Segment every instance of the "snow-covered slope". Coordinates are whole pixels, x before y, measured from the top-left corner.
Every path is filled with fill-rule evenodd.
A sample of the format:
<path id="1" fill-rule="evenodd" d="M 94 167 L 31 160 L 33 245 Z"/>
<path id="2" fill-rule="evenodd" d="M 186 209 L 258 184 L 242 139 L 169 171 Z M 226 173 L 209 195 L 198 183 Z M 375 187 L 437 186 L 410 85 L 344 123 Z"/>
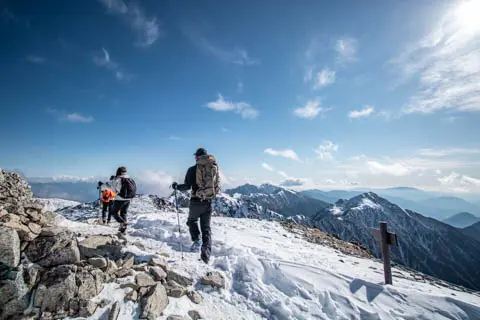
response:
<path id="1" fill-rule="evenodd" d="M 127 238 L 129 244 L 126 249 L 147 257 L 156 253 L 167 253 L 177 269 L 182 269 L 197 279 L 208 270 L 216 269 L 222 272 L 227 280 L 226 290 L 219 291 L 199 285 L 195 286 L 205 299 L 200 305 L 193 305 L 187 297 L 171 298 L 164 315 L 174 314 L 185 315 L 188 310 L 195 308 L 205 315 L 206 319 L 392 319 L 480 319 L 480 296 L 433 284 L 424 280 L 416 281 L 410 272 L 394 268 L 394 286 L 383 285 L 382 265 L 377 261 L 347 256 L 331 248 L 305 241 L 302 237 L 288 232 L 278 222 L 220 217 L 212 217 L 213 245 L 211 264 L 207 265 L 200 262 L 196 253 L 185 253 L 185 259 L 181 260 L 180 242 L 185 249 L 191 243 L 185 225 L 187 217 L 186 211 L 180 214 L 182 233 L 178 233 L 176 212 L 158 210 L 153 198 L 145 196 L 132 200 L 129 216 L 130 222 Z M 135 319 L 138 315 L 138 304 L 123 301 L 123 289 L 113 284 L 106 287 L 100 296 L 118 299 L 122 303 L 120 319 Z M 61 224 L 78 233 L 87 234 L 107 234 L 116 232 L 115 228 L 62 219 Z M 83 213 L 80 205 L 75 211 L 60 211 L 64 217 L 88 221 L 89 212 Z M 105 310 L 99 308 L 92 319 L 99 319 Z"/>
<path id="2" fill-rule="evenodd" d="M 340 200 L 313 218 L 315 226 L 321 230 L 338 236 L 344 240 L 360 243 L 380 257 L 379 246 L 372 235 L 371 228 L 378 228 L 379 221 L 387 221 L 389 230 L 398 234 L 399 247 L 392 247 L 392 258 L 396 261 L 412 268 L 451 282 L 475 289 L 480 291 L 480 242 L 466 236 L 462 231 L 431 218 L 428 218 L 409 210 L 405 210 L 373 193 L 369 192 L 347 200 Z"/>
<path id="3" fill-rule="evenodd" d="M 74 201 L 55 198 L 37 198 L 38 201 L 44 205 L 46 211 L 54 211 L 68 207 L 70 207 L 80 205 L 80 202 Z"/>

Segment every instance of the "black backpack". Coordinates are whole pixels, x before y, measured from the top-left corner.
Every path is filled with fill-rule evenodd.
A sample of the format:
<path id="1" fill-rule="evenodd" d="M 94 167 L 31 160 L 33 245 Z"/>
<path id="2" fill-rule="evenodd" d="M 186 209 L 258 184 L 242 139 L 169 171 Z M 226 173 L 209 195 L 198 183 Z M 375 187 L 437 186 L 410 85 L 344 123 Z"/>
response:
<path id="1" fill-rule="evenodd" d="M 121 178 L 121 189 L 119 195 L 121 197 L 125 199 L 131 199 L 135 197 L 136 195 L 136 184 L 134 180 L 130 178 Z"/>

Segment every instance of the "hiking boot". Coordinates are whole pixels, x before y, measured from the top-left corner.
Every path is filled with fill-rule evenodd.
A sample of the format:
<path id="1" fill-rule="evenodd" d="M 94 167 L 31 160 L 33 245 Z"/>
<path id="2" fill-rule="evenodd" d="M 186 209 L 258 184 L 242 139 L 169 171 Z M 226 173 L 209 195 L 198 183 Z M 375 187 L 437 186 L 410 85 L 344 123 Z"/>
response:
<path id="1" fill-rule="evenodd" d="M 210 263 L 209 262 L 209 257 L 203 254 L 201 256 L 201 260 L 206 264 Z"/>
<path id="2" fill-rule="evenodd" d="M 106 220 L 102 220 L 101 222 L 102 224 L 106 224 Z"/>
<path id="3" fill-rule="evenodd" d="M 122 223 L 119 229 L 119 233 L 124 234 L 126 234 L 127 224 L 123 223 Z"/>
<path id="4" fill-rule="evenodd" d="M 196 241 L 192 244 L 191 248 L 191 252 L 199 252 L 201 247 L 201 243 L 200 241 Z"/>

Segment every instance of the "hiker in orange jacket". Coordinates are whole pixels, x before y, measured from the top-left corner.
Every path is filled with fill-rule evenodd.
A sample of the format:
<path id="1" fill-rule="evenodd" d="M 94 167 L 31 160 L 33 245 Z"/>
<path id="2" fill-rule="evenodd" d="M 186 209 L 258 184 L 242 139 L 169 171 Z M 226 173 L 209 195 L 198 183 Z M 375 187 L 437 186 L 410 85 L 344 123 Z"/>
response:
<path id="1" fill-rule="evenodd" d="M 113 200 L 116 196 L 116 193 L 112 191 L 111 186 L 107 182 L 104 187 L 101 188 L 101 193 L 100 200 L 102 204 L 102 222 L 103 224 L 108 223 L 106 224 L 110 223 L 111 219 L 111 212 L 113 204 Z M 108 211 L 108 218 L 106 221 L 107 213 L 107 209 Z"/>

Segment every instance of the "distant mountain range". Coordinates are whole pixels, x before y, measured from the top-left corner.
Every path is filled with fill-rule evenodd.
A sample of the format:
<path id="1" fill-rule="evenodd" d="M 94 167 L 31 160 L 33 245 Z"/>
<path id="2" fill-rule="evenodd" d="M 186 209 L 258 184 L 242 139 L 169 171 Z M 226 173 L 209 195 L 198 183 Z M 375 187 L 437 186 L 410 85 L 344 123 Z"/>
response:
<path id="1" fill-rule="evenodd" d="M 442 221 L 447 224 L 448 224 L 457 228 L 465 228 L 476 223 L 480 221 L 480 218 L 470 213 L 466 212 L 462 212 Z"/>
<path id="2" fill-rule="evenodd" d="M 373 193 L 366 193 L 347 200 L 340 200 L 313 217 L 314 226 L 323 231 L 336 235 L 342 239 L 359 243 L 370 249 L 376 256 L 380 256 L 379 246 L 372 234 L 370 228 L 378 228 L 379 221 L 388 221 L 389 230 L 397 233 L 399 241 L 399 248 L 392 247 L 392 259 L 409 267 L 454 283 L 459 284 L 480 291 L 480 242 L 465 235 L 463 231 L 433 219 L 425 217 L 413 211 L 405 210 Z"/>
<path id="3" fill-rule="evenodd" d="M 336 190 L 332 191 L 310 190 L 302 191 L 303 194 L 332 204 L 341 199 L 349 199 L 363 193 L 372 191 L 384 198 L 396 204 L 405 209 L 409 209 L 421 213 L 426 216 L 433 217 L 440 220 L 443 220 L 459 212 L 469 212 L 480 217 L 480 206 L 457 197 L 447 196 L 440 196 L 436 193 L 430 193 L 418 189 L 407 187 L 398 187 L 396 188 L 374 190 Z"/>
<path id="4" fill-rule="evenodd" d="M 464 233 L 473 238 L 479 241 L 480 241 L 480 222 L 478 222 L 474 224 L 463 229 L 462 230 Z"/>

